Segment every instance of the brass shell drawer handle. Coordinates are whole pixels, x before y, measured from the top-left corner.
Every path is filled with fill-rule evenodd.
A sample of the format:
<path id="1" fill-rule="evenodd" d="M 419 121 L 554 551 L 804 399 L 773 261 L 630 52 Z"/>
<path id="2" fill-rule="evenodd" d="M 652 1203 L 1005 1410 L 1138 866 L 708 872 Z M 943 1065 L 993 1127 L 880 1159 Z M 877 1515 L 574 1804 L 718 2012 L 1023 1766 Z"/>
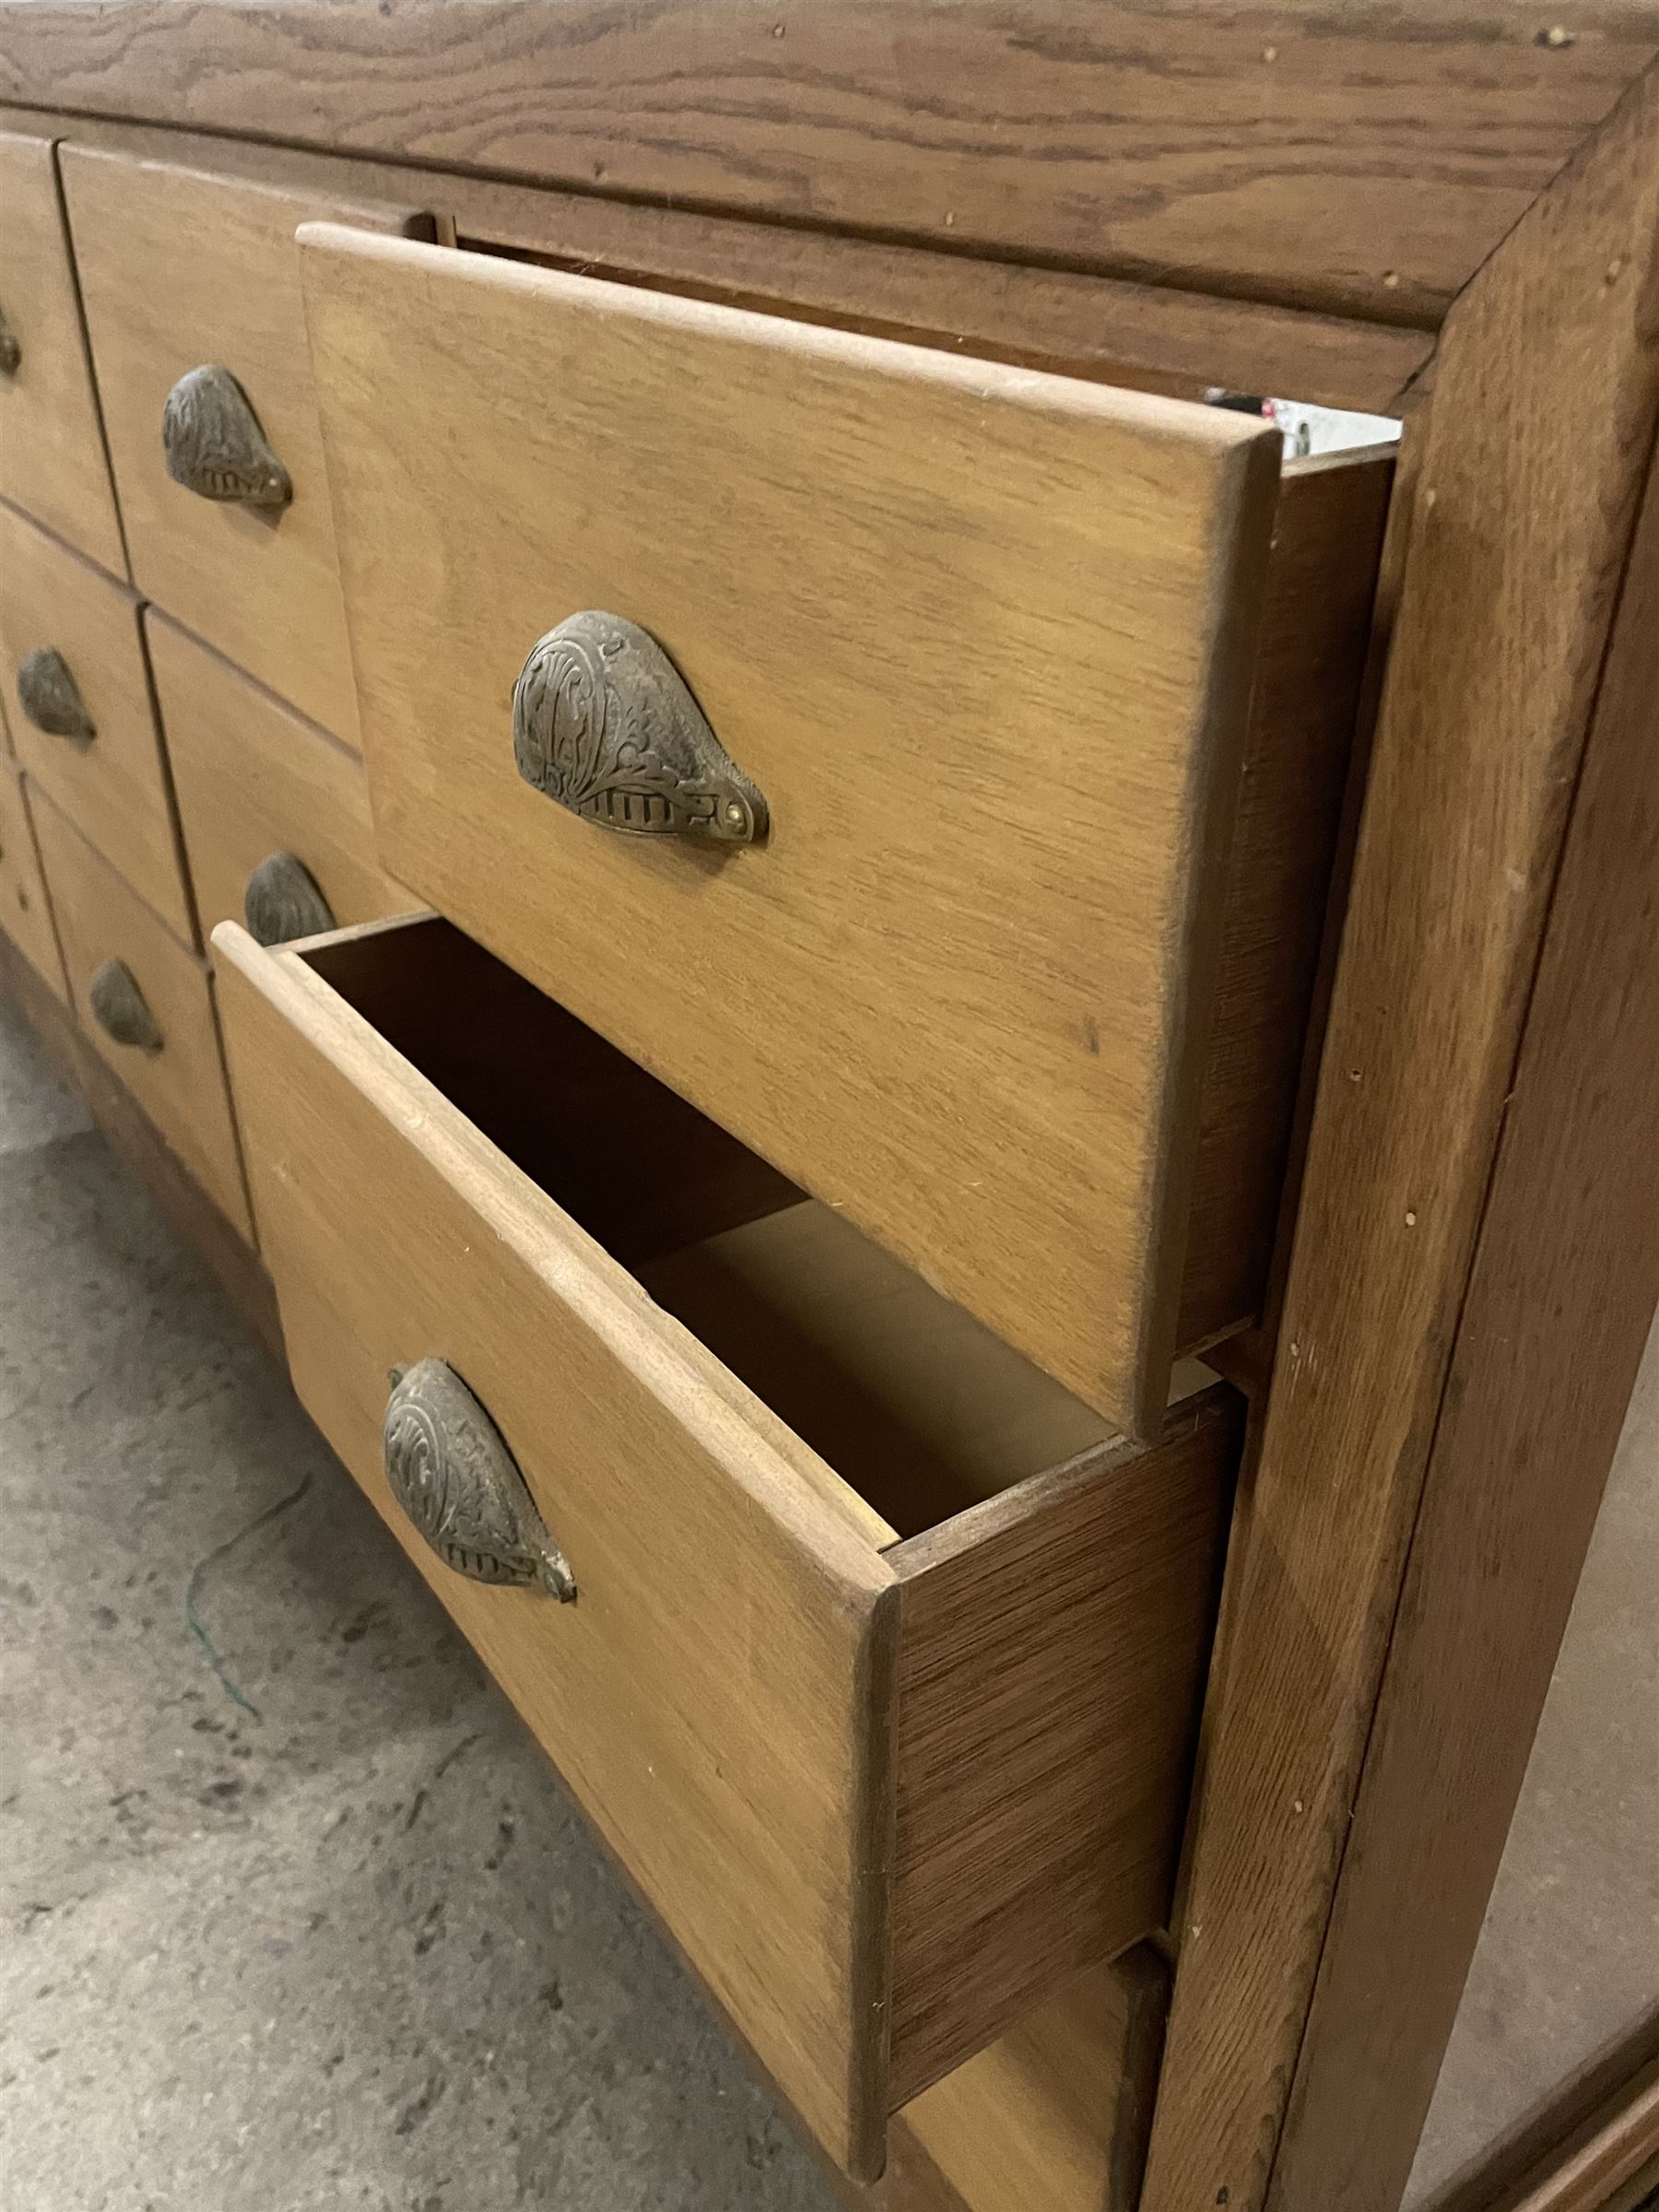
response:
<path id="1" fill-rule="evenodd" d="M 20 705 L 30 723 L 46 734 L 89 743 L 96 735 L 96 725 L 85 703 L 72 672 L 61 653 L 52 647 L 41 647 L 30 651 L 18 666 L 17 691 Z"/>
<path id="2" fill-rule="evenodd" d="M 474 1394 L 444 1361 L 429 1357 L 406 1369 L 394 1369 L 382 1427 L 383 1465 L 391 1492 L 428 1547 L 453 1571 L 478 1582 L 538 1589 L 567 1604 L 575 1601 L 578 1590 L 568 1561 L 549 1535 L 516 1464 L 495 1425 Z"/>
<path id="3" fill-rule="evenodd" d="M 292 852 L 277 851 L 266 856 L 249 876 L 244 891 L 244 917 L 249 932 L 259 945 L 269 947 L 335 930 L 335 919 L 327 900 L 306 865 Z"/>
<path id="4" fill-rule="evenodd" d="M 716 843 L 753 844 L 765 839 L 770 820 L 766 799 L 723 749 L 685 682 L 660 644 L 642 628 L 613 614 L 593 609 L 573 615 L 545 634 L 532 648 L 514 687 L 512 729 L 517 771 L 527 782 L 583 819 L 625 834 L 694 838 Z"/>
<path id="5" fill-rule="evenodd" d="M 88 987 L 88 1005 L 99 1024 L 116 1043 L 137 1050 L 149 1058 L 160 1053 L 164 1046 L 164 1036 L 130 967 L 117 957 L 104 961 L 92 975 Z"/>
<path id="6" fill-rule="evenodd" d="M 0 374 L 9 378 L 16 375 L 22 360 L 21 346 L 0 308 Z"/>
<path id="7" fill-rule="evenodd" d="M 206 364 L 190 371 L 173 385 L 164 405 L 162 438 L 168 473 L 174 481 L 204 499 L 262 510 L 281 510 L 292 500 L 292 479 L 266 439 L 251 402 L 234 374 L 219 364 Z"/>

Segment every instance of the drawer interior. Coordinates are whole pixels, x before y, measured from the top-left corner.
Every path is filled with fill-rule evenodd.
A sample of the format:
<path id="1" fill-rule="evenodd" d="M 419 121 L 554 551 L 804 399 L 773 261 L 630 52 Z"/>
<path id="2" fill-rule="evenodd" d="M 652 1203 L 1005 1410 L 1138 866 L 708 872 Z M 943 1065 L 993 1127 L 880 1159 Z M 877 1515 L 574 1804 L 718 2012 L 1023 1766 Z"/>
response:
<path id="1" fill-rule="evenodd" d="M 898 1537 L 909 1537 L 1099 1445 L 1113 1432 L 1106 1420 L 823 1205 L 812 1201 L 727 1133 L 445 921 L 428 917 L 317 939 L 300 957 L 512 1161 L 601 1244 L 873 1507 Z M 1205 1374 L 1188 1362 L 1187 1388 Z"/>

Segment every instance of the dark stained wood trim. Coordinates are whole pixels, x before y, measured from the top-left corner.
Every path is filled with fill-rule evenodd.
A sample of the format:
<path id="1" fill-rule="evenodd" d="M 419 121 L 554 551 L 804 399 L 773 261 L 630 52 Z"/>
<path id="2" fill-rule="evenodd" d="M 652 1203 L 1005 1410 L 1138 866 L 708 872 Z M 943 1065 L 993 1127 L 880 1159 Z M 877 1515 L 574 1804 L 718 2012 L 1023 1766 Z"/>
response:
<path id="1" fill-rule="evenodd" d="M 1503 0 L 1296 0 L 1241 6 L 1194 0 L 14 0 L 0 9 L 0 100 L 420 161 L 638 199 L 1109 273 L 1335 312 L 1430 325 L 1659 49 L 1656 0 L 1553 0 L 1547 11 Z"/>
<path id="2" fill-rule="evenodd" d="M 1141 2212 L 1256 2211 L 1265 2202 L 1317 1971 L 1493 1171 L 1567 825 L 1659 407 L 1659 76 L 1650 76 L 1461 299 L 1443 333 L 1434 396 L 1418 446 L 1414 519 L 1359 833 L 1261 1454 L 1240 1500 L 1220 1650 L 1209 1698 L 1166 2068 Z M 1310 2167 L 1274 2197 L 1275 2212 L 1325 2212 L 1359 2204 Z"/>
<path id="3" fill-rule="evenodd" d="M 1659 1293 L 1659 752 L 1653 736 L 1659 693 L 1659 480 L 1652 479 L 1620 606 L 1477 1250 L 1276 2175 L 1276 2203 L 1391 2212 L 1404 2190 L 1500 1858 Z M 1403 1900 L 1410 1899 L 1411 1943 L 1398 1941 Z"/>
<path id="4" fill-rule="evenodd" d="M 974 260 L 958 253 L 434 171 L 412 166 L 213 137 L 193 131 L 45 115 L 35 110 L 0 108 L 0 129 L 67 134 L 77 143 L 336 196 L 432 208 L 444 241 L 510 251 L 580 272 L 854 327 L 951 350 L 1187 397 L 1218 386 L 1383 414 L 1393 411 L 1432 358 L 1432 332 L 1004 261 Z"/>

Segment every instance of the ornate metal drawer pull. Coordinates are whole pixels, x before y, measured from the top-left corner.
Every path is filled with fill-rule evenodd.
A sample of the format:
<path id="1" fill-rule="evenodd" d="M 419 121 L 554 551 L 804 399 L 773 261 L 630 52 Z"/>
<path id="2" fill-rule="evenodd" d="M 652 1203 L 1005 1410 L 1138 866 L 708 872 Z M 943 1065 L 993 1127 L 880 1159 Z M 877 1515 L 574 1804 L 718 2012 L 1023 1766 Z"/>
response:
<path id="1" fill-rule="evenodd" d="M 540 1588 L 565 1604 L 575 1601 L 577 1589 L 569 1563 L 548 1535 L 512 1454 L 483 1406 L 446 1362 L 428 1357 L 408 1368 L 392 1370 L 393 1388 L 382 1423 L 383 1465 L 393 1494 L 429 1548 L 454 1571 L 482 1583 Z"/>
<path id="2" fill-rule="evenodd" d="M 15 376 L 21 363 L 22 355 L 20 344 L 8 324 L 3 311 L 0 311 L 0 373 L 7 377 Z"/>
<path id="3" fill-rule="evenodd" d="M 629 835 L 697 836 L 719 843 L 755 843 L 765 838 L 770 821 L 765 798 L 725 753 L 672 662 L 649 633 L 632 622 L 601 610 L 573 614 L 538 640 L 524 664 L 513 694 L 513 745 L 519 773 L 532 785 L 582 818 Z"/>
<path id="4" fill-rule="evenodd" d="M 150 1058 L 159 1053 L 164 1048 L 164 1037 L 130 967 L 118 958 L 105 960 L 91 976 L 87 995 L 93 1015 L 106 1033 L 117 1043 L 136 1049 Z"/>
<path id="5" fill-rule="evenodd" d="M 304 862 L 289 851 L 275 851 L 250 874 L 244 891 L 244 917 L 249 932 L 260 945 L 269 947 L 334 930 L 337 924 L 327 900 Z"/>
<path id="6" fill-rule="evenodd" d="M 25 714 L 35 726 L 50 735 L 88 742 L 96 736 L 96 728 L 67 663 L 55 648 L 41 647 L 29 653 L 17 669 L 17 692 Z"/>
<path id="7" fill-rule="evenodd" d="M 227 368 L 208 363 L 189 371 L 174 384 L 165 403 L 162 433 L 168 472 L 174 481 L 206 500 L 276 511 L 288 505 L 294 494 L 290 477 L 266 440 L 256 415 L 241 384 Z"/>

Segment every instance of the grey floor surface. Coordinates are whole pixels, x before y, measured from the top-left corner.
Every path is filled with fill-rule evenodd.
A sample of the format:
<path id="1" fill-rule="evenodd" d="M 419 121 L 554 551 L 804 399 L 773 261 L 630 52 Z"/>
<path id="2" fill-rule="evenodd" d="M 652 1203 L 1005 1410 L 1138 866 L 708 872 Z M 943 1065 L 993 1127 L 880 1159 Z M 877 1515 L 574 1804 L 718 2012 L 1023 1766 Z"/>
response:
<path id="1" fill-rule="evenodd" d="M 1564 2077 L 1625 2036 L 1659 2005 L 1659 1328 L 1655 1329 L 1637 1383 L 1528 1766 L 1527 1774 L 1420 2147 L 1406 2206 L 1417 2208 L 1552 2094 Z"/>
<path id="2" fill-rule="evenodd" d="M 829 2212 L 833 2200 L 605 1861 L 533 1745 L 237 1319 L 0 1006 L 0 2204 L 6 2212 Z M 186 1619 L 190 1592 L 222 1661 L 223 1685 Z"/>

